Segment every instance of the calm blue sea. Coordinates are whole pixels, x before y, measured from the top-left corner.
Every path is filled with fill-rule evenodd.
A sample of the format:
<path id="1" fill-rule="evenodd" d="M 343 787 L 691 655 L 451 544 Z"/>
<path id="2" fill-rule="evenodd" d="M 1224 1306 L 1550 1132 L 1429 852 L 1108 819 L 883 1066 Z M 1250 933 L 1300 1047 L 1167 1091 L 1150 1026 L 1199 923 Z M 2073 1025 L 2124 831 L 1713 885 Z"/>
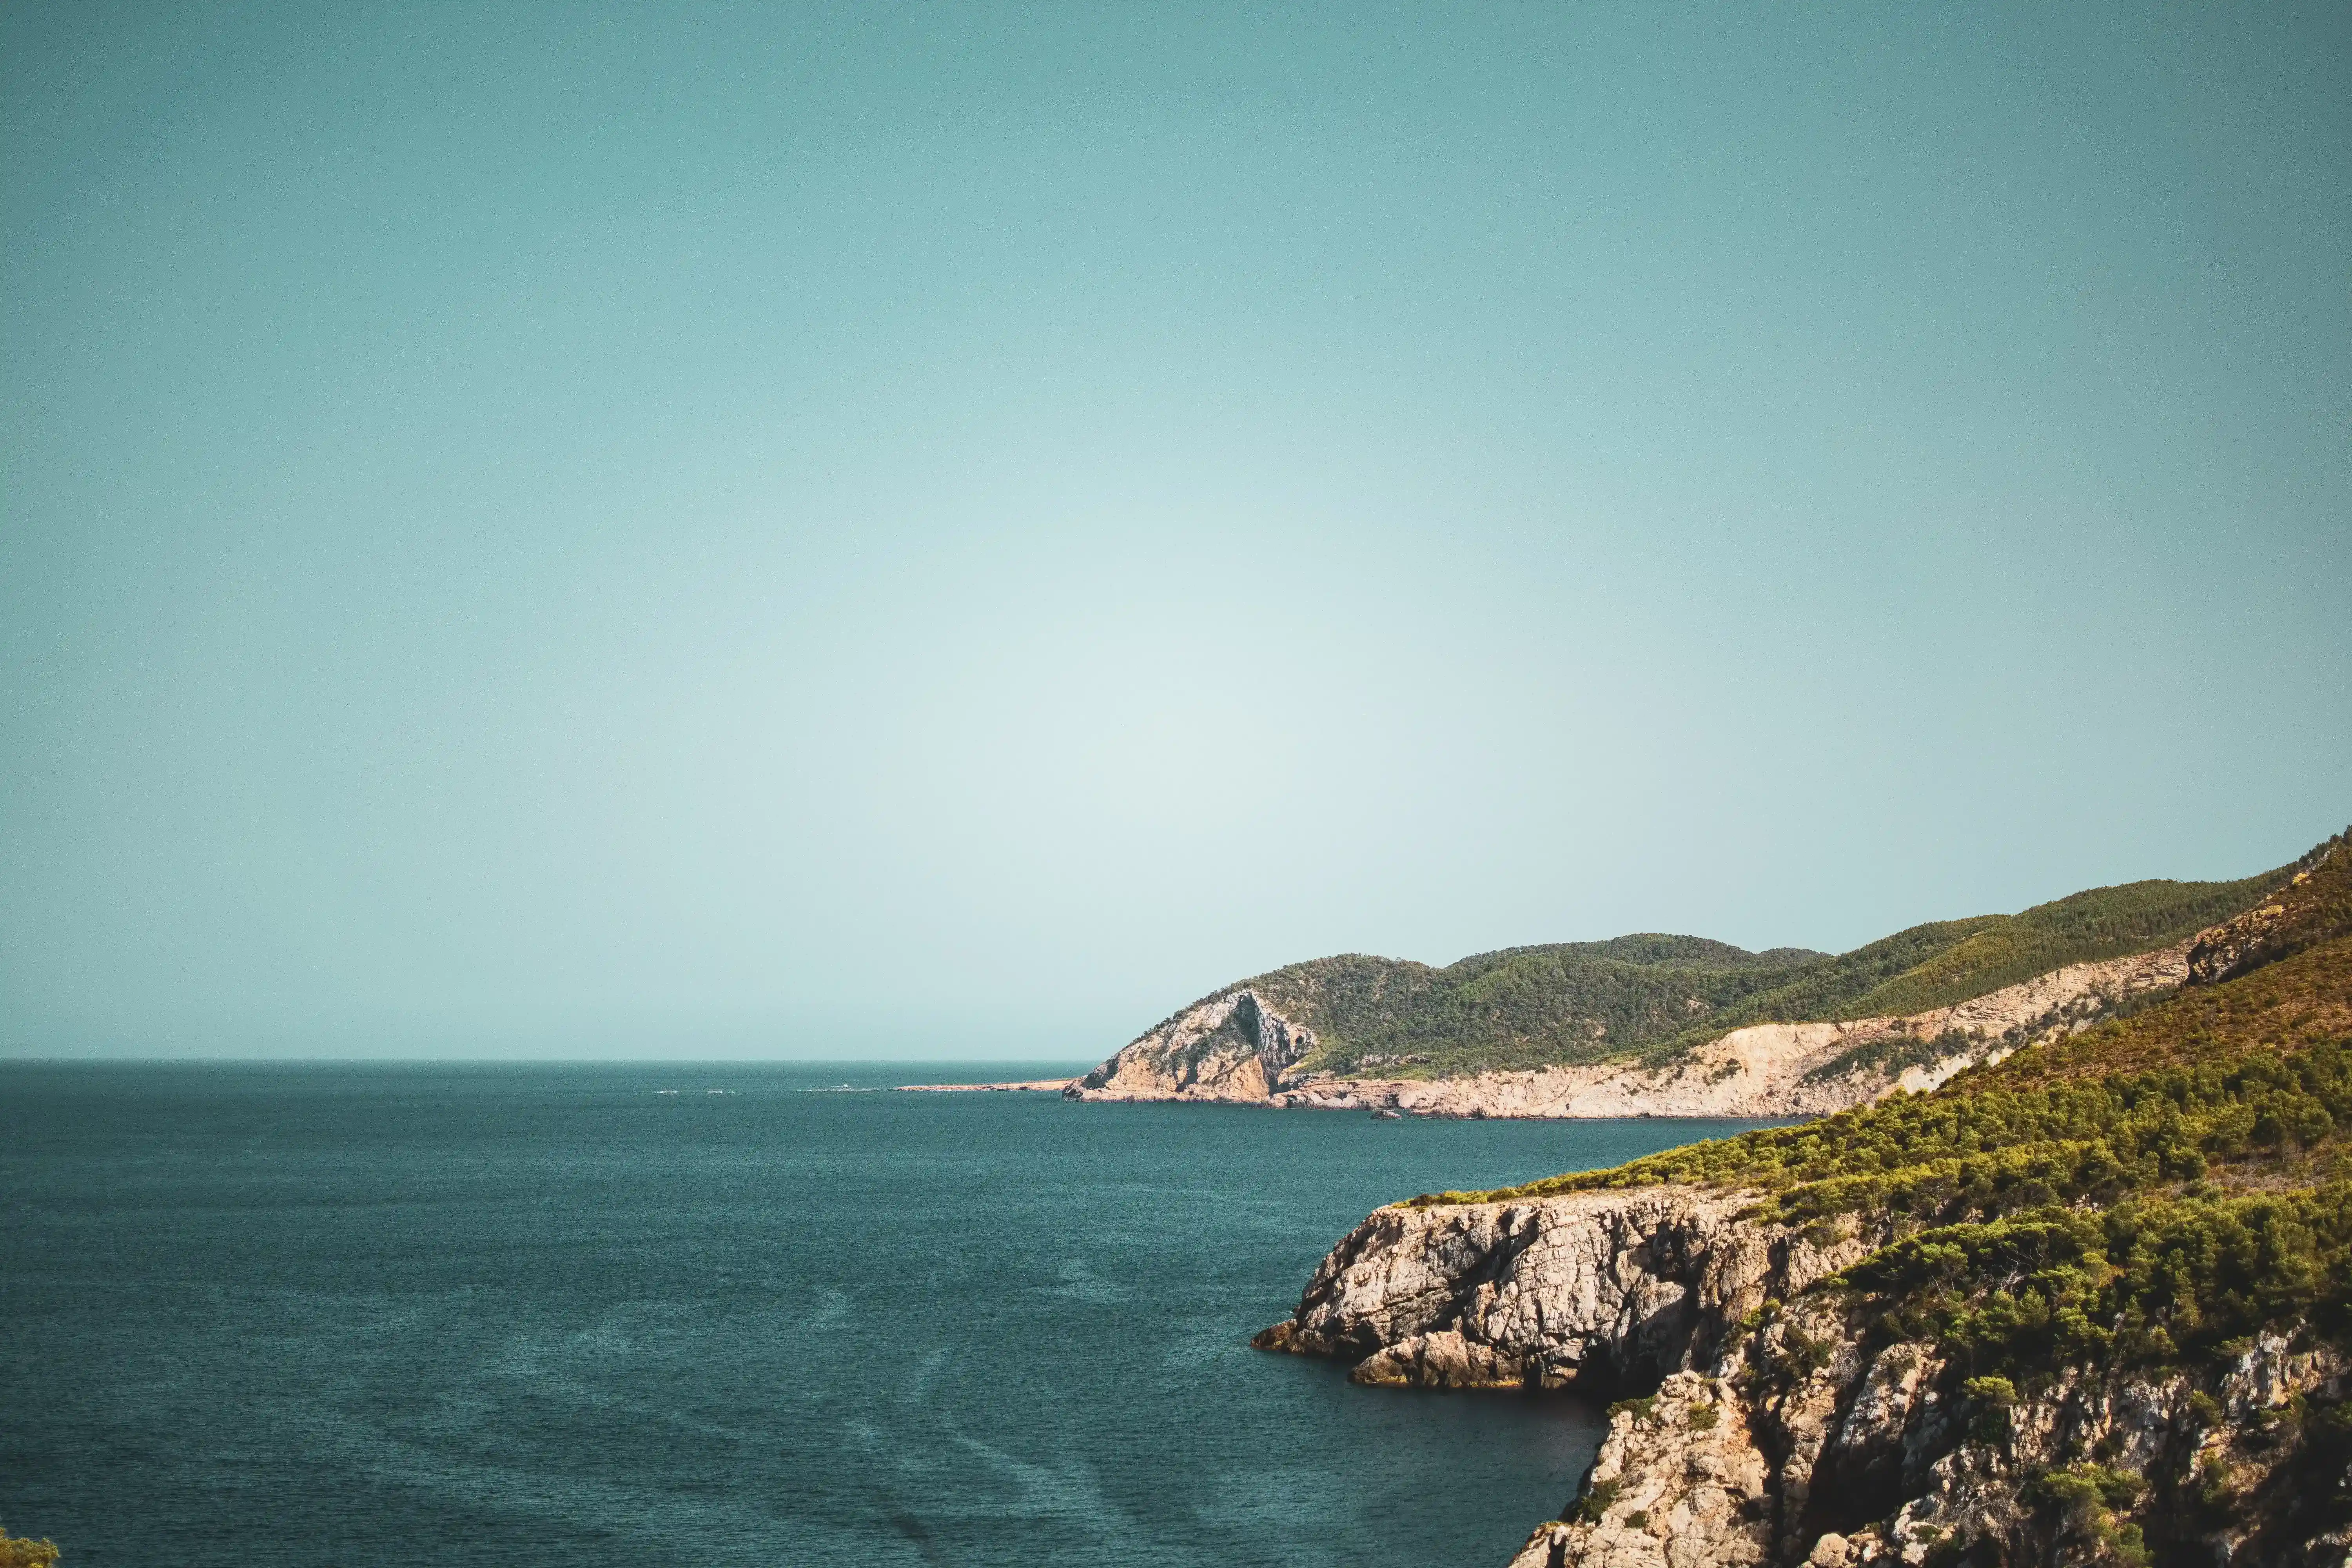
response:
<path id="1" fill-rule="evenodd" d="M 1724 1132 L 1727 1124 L 1441 1122 L 1205 1107 L 1069 1105 L 1045 1095 L 875 1093 L 926 1077 L 1031 1076 L 1045 1068 L 68 1066 L 0 1064 L 0 1522 L 60 1542 L 67 1567 L 648 1563 L 709 1565 L 1391 1565 L 1501 1563 L 1535 1521 L 1558 1514 L 1598 1441 L 1596 1412 L 1573 1398 L 1407 1394 L 1351 1388 L 1339 1368 L 1247 1350 L 1246 1336 L 1286 1313 L 1321 1253 L 1374 1205 L 1415 1192 L 1522 1180 Z"/>

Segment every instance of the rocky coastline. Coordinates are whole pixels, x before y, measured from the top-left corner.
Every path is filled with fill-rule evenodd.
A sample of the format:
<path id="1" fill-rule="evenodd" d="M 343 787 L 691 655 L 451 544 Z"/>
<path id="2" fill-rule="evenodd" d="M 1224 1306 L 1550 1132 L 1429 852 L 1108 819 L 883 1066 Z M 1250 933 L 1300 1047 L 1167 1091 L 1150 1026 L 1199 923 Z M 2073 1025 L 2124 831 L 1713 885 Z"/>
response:
<path id="1" fill-rule="evenodd" d="M 1577 1392 L 1614 1402 L 1593 1466 L 1511 1561 L 1518 1568 L 2056 1568 L 2062 1564 L 2346 1568 L 2352 1561 L 2352 832 L 2320 846 L 2259 906 L 2144 962 L 1978 999 L 1979 1069 L 1931 1092 L 1496 1193 L 1425 1195 L 1375 1210 L 1321 1259 L 1291 1315 L 1255 1336 L 1260 1350 L 1333 1359 L 1368 1387 Z M 2131 983 L 2179 994 L 2092 1031 L 2068 1026 Z M 1963 1027 L 1956 1008 L 1930 1026 Z"/>
<path id="2" fill-rule="evenodd" d="M 1953 1380 L 1935 1343 L 1873 1333 L 1841 1293 L 1808 1290 L 1891 1239 L 1885 1216 L 1802 1226 L 1754 1219 L 1755 1194 L 1659 1186 L 1518 1201 L 1384 1207 L 1369 1217 L 1322 1261 L 1294 1315 L 1256 1336 L 1260 1349 L 1341 1360 L 1359 1384 L 1457 1389 L 1575 1389 L 1620 1400 L 1583 1489 L 1533 1531 L 1510 1568 L 1925 1565 L 1945 1540 L 2010 1541 L 2018 1562 L 2100 1562 L 2097 1552 L 2071 1553 L 2035 1509 L 2034 1478 L 2095 1469 L 2192 1497 L 2220 1475 L 2252 1503 L 2212 1531 L 2215 1562 L 2261 1530 L 2296 1455 L 2276 1425 L 2312 1394 L 2342 1393 L 2348 1367 L 2338 1352 L 2267 1333 L 2246 1345 L 2211 1394 L 2178 1373 L 2102 1377 L 2070 1371 L 2030 1395 Z M 2343 1563 L 2352 1546 L 2324 1540 L 2263 1561 Z"/>
<path id="3" fill-rule="evenodd" d="M 1733 1029 L 1673 1062 L 1653 1066 L 1635 1059 L 1428 1079 L 1339 1076 L 1304 1068 L 1316 1042 L 1314 1032 L 1247 986 L 1210 997 L 1148 1032 L 1062 1090 L 1074 1101 L 1193 1101 L 1468 1118 L 1761 1118 L 1822 1115 L 1870 1102 L 1895 1090 L 1929 1091 L 1970 1067 L 1999 1060 L 2022 1047 L 2069 1035 L 2109 1016 L 2121 1005 L 2177 987 L 2187 979 L 2193 938 L 2148 953 L 2065 967 L 1956 1005 L 1913 1015 L 1838 1022 L 1761 1024 Z"/>

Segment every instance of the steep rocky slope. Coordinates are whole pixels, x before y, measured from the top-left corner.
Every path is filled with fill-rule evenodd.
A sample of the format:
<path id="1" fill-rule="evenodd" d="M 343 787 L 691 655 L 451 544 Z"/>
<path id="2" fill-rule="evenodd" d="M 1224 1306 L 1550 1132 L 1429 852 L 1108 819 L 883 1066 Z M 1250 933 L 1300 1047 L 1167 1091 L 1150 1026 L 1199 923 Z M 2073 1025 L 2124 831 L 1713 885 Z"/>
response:
<path id="1" fill-rule="evenodd" d="M 1936 1092 L 1503 1192 L 1429 1196 L 1376 1211 L 1322 1261 L 1293 1316 L 1258 1337 L 1261 1347 L 1343 1359 L 1364 1384 L 1586 1390 L 1621 1397 L 1591 1474 L 1559 1520 L 1537 1527 L 1514 1568 L 1724 1564 L 2347 1563 L 2352 1552 L 2352 859 L 2339 838 L 2314 851 L 2273 897 L 2197 942 L 2180 994 L 2144 1011 L 1970 1070 Z"/>
<path id="2" fill-rule="evenodd" d="M 1446 969 L 1353 955 L 1288 967 L 1226 988 L 1162 1021 L 1069 1088 L 1076 1100 L 1204 1100 L 1301 1108 L 1373 1108 L 1445 1115 L 1546 1116 L 1816 1114 L 1870 1100 L 1894 1088 L 1927 1089 L 1962 1069 L 2095 1021 L 2187 978 L 2189 944 L 2200 929 L 2242 911 L 2276 886 L 2283 872 L 2234 883 L 2145 882 L 2088 891 L 2020 914 L 1921 925 L 1841 956 L 1790 948 L 1759 953 L 1689 937 L 1641 936 L 1475 955 Z"/>

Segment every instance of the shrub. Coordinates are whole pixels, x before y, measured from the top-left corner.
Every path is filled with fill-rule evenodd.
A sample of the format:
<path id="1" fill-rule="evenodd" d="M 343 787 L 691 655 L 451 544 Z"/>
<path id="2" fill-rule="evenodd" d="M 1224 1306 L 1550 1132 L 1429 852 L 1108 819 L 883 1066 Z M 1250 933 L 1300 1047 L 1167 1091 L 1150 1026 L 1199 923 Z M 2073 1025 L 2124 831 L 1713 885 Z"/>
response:
<path id="1" fill-rule="evenodd" d="M 1990 1444 L 2004 1444 L 2012 1435 L 2012 1421 L 2010 1412 L 2019 1400 L 2015 1386 L 2007 1377 L 1982 1376 L 1967 1379 L 1961 1390 L 1977 1406 L 1968 1430 L 1975 1440 Z"/>
<path id="2" fill-rule="evenodd" d="M 47 1539 L 37 1540 L 10 1537 L 0 1528 L 0 1568 L 47 1568 L 57 1562 L 60 1555 L 59 1548 Z"/>

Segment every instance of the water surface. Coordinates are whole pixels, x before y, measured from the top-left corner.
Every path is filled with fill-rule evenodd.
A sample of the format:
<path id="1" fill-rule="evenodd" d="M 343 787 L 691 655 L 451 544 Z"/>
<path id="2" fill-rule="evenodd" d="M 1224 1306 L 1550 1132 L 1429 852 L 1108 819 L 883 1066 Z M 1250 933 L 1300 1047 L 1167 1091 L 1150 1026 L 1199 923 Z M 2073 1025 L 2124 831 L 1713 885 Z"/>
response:
<path id="1" fill-rule="evenodd" d="M 900 1081 L 1042 1075 L 1036 1063 L 978 1068 L 0 1066 L 0 1360 L 12 1419 L 0 1426 L 0 1522 L 59 1541 L 68 1566 L 670 1563 L 1048 1568 L 1500 1564 L 1535 1522 L 1559 1512 L 1598 1441 L 1597 1413 L 1577 1399 L 1362 1391 L 1333 1366 L 1249 1352 L 1247 1335 L 1287 1312 L 1318 1257 L 1372 1205 L 1417 1192 L 1524 1180 L 1727 1131 L 1727 1123 L 1400 1121 L 1238 1108 L 1067 1104 L 1046 1095 L 857 1092 Z"/>

